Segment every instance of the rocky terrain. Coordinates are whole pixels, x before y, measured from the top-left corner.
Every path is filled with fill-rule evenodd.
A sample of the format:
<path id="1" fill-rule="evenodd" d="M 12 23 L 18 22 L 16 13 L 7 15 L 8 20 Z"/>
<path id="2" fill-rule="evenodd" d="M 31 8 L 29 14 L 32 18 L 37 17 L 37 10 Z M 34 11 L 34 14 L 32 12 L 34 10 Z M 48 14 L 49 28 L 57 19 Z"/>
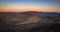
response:
<path id="1" fill-rule="evenodd" d="M 60 32 L 60 13 L 56 13 L 44 12 L 38 12 L 34 11 L 31 11 L 27 12 L 22 12 L 18 13 L 14 12 L 0 12 L 0 32 Z"/>

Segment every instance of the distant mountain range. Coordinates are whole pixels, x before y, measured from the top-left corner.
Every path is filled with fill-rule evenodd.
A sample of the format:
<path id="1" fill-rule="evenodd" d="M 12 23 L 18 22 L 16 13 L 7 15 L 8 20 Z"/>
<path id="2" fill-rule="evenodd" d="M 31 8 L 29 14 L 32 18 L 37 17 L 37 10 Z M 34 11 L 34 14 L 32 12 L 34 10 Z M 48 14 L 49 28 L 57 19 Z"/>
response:
<path id="1" fill-rule="evenodd" d="M 31 11 L 27 11 L 25 12 L 0 12 L 0 16 L 4 14 L 7 15 L 7 14 L 10 15 L 23 15 L 34 16 L 38 16 L 38 17 L 42 16 L 46 17 L 44 16 L 60 16 L 60 13 L 56 12 L 43 12 Z"/>
<path id="2" fill-rule="evenodd" d="M 20 14 L 31 15 L 38 15 L 49 16 L 60 16 L 60 13 L 56 12 L 42 12 L 32 11 L 28 11 L 26 12 L 20 12 Z M 18 13 L 19 13 L 19 12 L 18 11 Z"/>

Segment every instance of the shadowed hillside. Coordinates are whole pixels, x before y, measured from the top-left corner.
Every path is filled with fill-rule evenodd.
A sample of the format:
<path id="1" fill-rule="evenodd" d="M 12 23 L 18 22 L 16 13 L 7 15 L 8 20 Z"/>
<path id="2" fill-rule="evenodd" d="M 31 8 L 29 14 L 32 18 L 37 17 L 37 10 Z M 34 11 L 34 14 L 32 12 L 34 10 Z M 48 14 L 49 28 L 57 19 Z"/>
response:
<path id="1" fill-rule="evenodd" d="M 33 11 L 29 11 L 27 12 L 19 12 L 21 13 L 17 12 L 18 13 L 14 12 L 0 12 L 0 32 L 60 32 L 60 13 L 52 12 L 39 12 Z"/>

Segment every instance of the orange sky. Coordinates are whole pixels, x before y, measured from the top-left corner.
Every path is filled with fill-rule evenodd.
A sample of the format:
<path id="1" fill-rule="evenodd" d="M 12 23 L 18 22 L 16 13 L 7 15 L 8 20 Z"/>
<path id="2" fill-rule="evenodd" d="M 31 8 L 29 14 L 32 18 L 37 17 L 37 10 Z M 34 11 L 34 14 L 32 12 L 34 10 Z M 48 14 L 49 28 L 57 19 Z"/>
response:
<path id="1" fill-rule="evenodd" d="M 27 7 L 23 6 L 25 7 L 21 6 L 19 7 L 10 6 L 2 7 L 1 5 L 0 10 L 0 12 L 18 12 L 29 11 L 34 11 L 45 12 L 60 12 L 60 8 L 49 8 L 37 7 Z"/>

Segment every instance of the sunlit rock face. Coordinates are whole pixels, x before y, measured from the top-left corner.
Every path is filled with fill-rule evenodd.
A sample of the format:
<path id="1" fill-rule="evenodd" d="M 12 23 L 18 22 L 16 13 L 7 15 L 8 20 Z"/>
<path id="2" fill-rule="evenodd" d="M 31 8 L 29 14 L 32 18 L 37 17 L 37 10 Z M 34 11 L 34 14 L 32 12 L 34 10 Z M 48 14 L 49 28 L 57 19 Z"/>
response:
<path id="1" fill-rule="evenodd" d="M 21 24 L 25 24 L 34 23 L 38 23 L 41 19 L 35 16 L 31 16 L 25 21 L 17 24 L 17 25 Z"/>

